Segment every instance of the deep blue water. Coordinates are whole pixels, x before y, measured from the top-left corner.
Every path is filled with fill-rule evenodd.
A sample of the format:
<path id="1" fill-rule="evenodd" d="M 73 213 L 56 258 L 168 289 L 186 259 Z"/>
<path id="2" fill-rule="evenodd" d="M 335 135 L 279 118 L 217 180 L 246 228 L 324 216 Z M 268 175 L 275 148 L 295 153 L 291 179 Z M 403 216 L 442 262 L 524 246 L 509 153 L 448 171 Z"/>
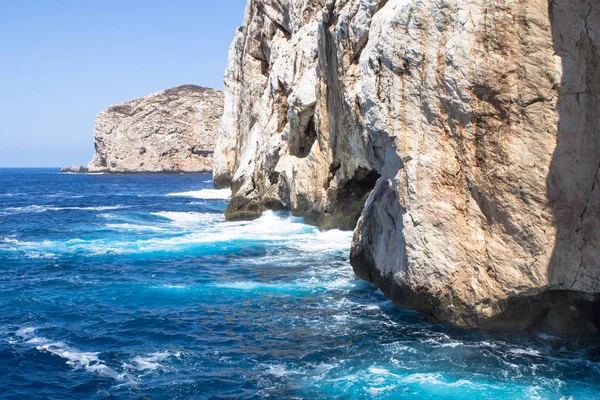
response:
<path id="1" fill-rule="evenodd" d="M 254 222 L 226 223 L 222 215 L 228 193 L 213 190 L 209 175 L 63 175 L 52 169 L 36 170 L 0 170 L 0 399 L 173 398 L 311 398 L 580 399 L 600 399 L 600 351 L 594 341 L 563 340 L 548 335 L 526 336 L 494 336 L 432 324 L 416 313 L 397 309 L 371 285 L 355 278 L 347 261 L 351 234 L 337 231 L 322 232 L 293 217 L 268 213 Z"/>

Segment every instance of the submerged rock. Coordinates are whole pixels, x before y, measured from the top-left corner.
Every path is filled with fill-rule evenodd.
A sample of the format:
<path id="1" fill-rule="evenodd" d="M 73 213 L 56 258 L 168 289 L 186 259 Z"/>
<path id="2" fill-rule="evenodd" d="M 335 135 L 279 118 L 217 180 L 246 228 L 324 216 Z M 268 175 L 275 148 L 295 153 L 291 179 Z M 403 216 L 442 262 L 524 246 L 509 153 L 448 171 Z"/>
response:
<path id="1" fill-rule="evenodd" d="M 217 90 L 190 85 L 185 85 L 152 94 L 143 98 L 112 106 L 97 115 L 94 136 L 96 153 L 88 166 L 90 172 L 210 172 L 212 168 L 214 147 L 223 105 L 223 94 Z"/>
<path id="2" fill-rule="evenodd" d="M 266 209 L 285 209 L 325 228 L 356 228 L 350 257 L 357 276 L 372 281 L 399 306 L 416 309 L 458 326 L 497 329 L 538 328 L 570 333 L 594 332 L 600 324 L 600 176 L 600 8 L 594 0 L 568 0 L 557 2 L 542 0 L 369 0 L 326 1 L 248 0 L 245 19 L 232 44 L 225 77 L 225 107 L 215 155 L 215 184 L 232 187 L 233 197 L 225 215 L 230 219 L 254 217 Z"/>

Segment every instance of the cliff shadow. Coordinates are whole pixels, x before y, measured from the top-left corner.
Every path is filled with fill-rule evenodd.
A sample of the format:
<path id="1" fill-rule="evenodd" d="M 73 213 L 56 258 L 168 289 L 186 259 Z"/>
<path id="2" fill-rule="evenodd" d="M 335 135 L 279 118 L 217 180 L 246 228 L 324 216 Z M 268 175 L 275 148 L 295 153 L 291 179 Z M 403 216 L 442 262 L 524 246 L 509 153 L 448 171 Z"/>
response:
<path id="1" fill-rule="evenodd" d="M 570 333 L 588 333 L 600 330 L 600 297 L 593 294 L 600 292 L 600 130 L 600 4 L 595 0 L 548 0 L 548 11 L 551 25 L 554 53 L 561 58 L 562 78 L 557 88 L 558 96 L 557 110 L 558 116 L 557 144 L 553 154 L 547 179 L 547 196 L 556 227 L 555 245 L 548 268 L 548 293 L 556 294 L 540 302 L 542 313 L 538 319 L 541 328 Z"/>

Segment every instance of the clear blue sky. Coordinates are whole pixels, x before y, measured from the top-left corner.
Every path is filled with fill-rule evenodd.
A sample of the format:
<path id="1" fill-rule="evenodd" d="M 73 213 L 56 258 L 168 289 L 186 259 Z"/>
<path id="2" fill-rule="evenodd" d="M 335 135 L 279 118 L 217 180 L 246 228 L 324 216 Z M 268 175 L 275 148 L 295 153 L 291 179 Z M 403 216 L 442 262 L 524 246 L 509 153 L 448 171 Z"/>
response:
<path id="1" fill-rule="evenodd" d="M 95 116 L 107 106 L 147 95 L 156 91 L 184 84 L 194 84 L 222 89 L 222 79 L 229 47 L 237 26 L 242 24 L 246 0 L 36 0 L 0 0 L 0 167 L 31 166 L 63 166 L 73 164 L 87 164 L 93 155 L 93 128 Z"/>

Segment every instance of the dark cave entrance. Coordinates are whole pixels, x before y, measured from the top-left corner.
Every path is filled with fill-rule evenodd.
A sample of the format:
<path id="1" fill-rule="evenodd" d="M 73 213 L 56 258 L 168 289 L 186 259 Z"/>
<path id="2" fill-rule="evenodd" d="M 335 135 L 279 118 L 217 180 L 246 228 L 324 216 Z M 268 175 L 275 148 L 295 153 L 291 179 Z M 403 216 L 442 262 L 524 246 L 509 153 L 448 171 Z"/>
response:
<path id="1" fill-rule="evenodd" d="M 311 108 L 310 113 L 306 112 L 300 115 L 300 125 L 298 128 L 297 132 L 293 133 L 289 139 L 289 152 L 290 154 L 299 158 L 306 158 L 310 153 L 311 149 L 317 138 L 317 131 L 315 121 L 314 112 Z"/>
<path id="2" fill-rule="evenodd" d="M 381 176 L 377 171 L 371 170 L 364 168 L 359 168 L 354 174 L 352 178 L 343 183 L 338 190 L 336 195 L 335 208 L 332 213 L 324 218 L 321 225 L 326 229 L 336 229 L 353 230 L 356 226 L 364 205 L 375 185 Z"/>

